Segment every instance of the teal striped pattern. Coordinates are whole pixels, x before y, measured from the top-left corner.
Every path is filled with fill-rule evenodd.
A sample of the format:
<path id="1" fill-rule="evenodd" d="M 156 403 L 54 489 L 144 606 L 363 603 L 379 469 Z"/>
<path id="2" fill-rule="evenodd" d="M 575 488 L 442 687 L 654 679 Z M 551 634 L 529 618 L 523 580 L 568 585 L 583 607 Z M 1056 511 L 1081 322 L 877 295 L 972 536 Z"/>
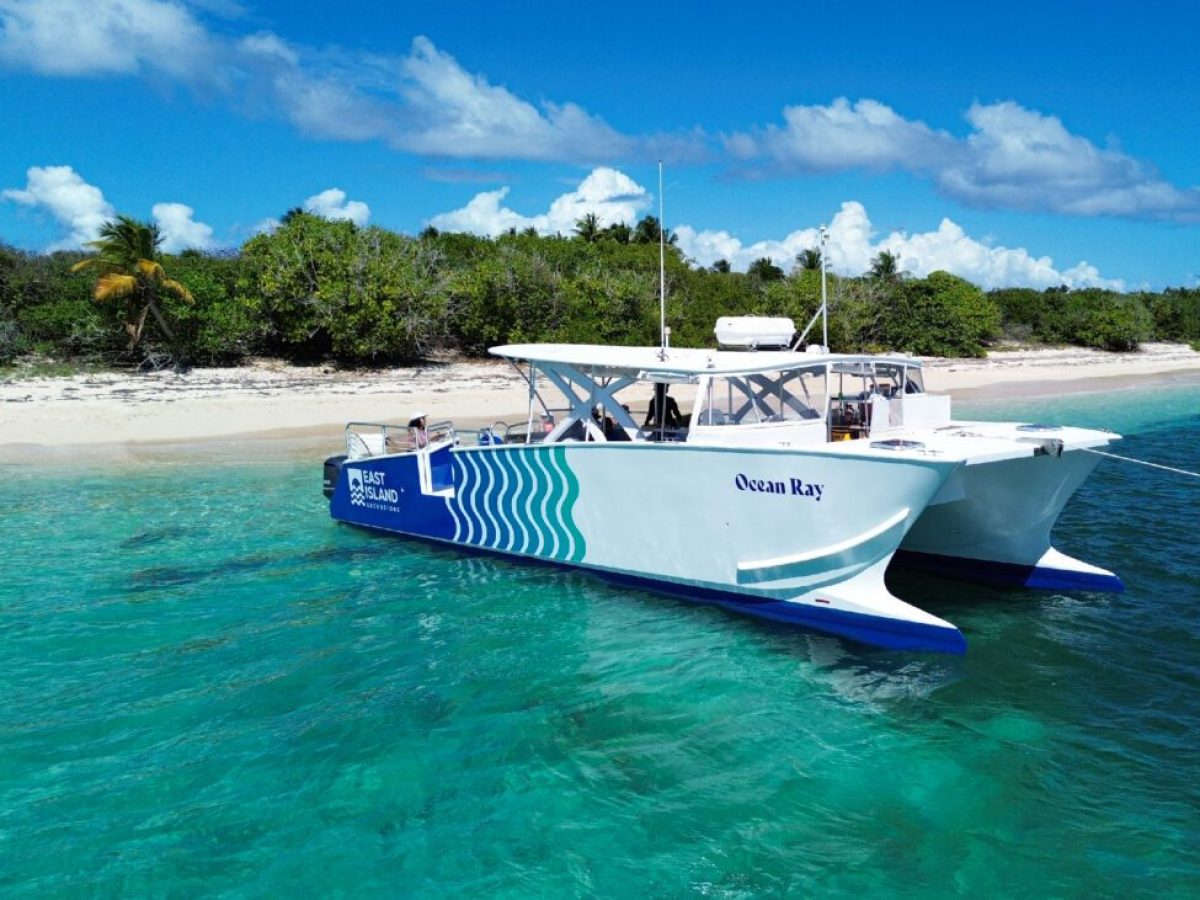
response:
<path id="1" fill-rule="evenodd" d="M 454 454 L 457 492 L 449 507 L 456 523 L 455 541 L 480 547 L 565 562 L 581 562 L 586 554 L 586 543 L 573 518 L 573 510 L 579 494 L 578 480 L 566 462 L 564 447 L 535 447 L 459 451 Z"/>

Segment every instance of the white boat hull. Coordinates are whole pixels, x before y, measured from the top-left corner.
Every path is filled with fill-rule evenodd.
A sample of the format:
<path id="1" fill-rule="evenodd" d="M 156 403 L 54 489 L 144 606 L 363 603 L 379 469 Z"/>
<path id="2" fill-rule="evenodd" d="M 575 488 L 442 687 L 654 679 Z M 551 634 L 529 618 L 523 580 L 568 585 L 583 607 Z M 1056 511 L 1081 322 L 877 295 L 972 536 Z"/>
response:
<path id="1" fill-rule="evenodd" d="M 1052 548 L 1050 532 L 1067 502 L 1094 469 L 1100 457 L 1082 450 L 1068 450 L 1060 456 L 1050 454 L 962 467 L 951 476 L 918 519 L 901 544 L 898 562 L 940 574 L 969 580 L 1052 589 L 1124 590 L 1120 579 L 1111 572 L 1073 558 Z"/>
<path id="2" fill-rule="evenodd" d="M 456 545 L 594 570 L 607 578 L 709 601 L 771 619 L 784 620 L 887 647 L 964 652 L 966 642 L 956 627 L 889 594 L 882 575 L 905 533 L 959 463 L 779 449 L 745 449 L 665 444 L 582 443 L 451 448 L 344 462 L 331 501 L 331 515 L 341 521 L 448 542 Z"/>

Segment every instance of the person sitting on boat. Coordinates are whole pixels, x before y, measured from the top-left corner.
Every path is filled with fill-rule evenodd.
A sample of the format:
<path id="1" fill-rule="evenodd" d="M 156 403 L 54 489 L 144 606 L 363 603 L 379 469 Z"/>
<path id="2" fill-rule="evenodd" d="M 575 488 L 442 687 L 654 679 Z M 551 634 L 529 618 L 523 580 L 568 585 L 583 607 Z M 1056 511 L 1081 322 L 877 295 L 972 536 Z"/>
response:
<path id="1" fill-rule="evenodd" d="M 410 444 L 413 449 L 424 449 L 428 444 L 428 436 L 426 426 L 426 413 L 419 411 L 415 411 L 408 422 L 409 436 Z"/>
<path id="2" fill-rule="evenodd" d="M 668 394 L 669 384 L 656 382 L 654 386 L 655 392 L 648 408 L 643 427 L 678 429 L 686 427 L 688 423 L 686 418 L 681 414 L 677 401 Z"/>
<path id="3" fill-rule="evenodd" d="M 630 437 L 623 427 L 617 424 L 613 417 L 605 412 L 601 406 L 595 406 L 592 413 L 593 420 L 602 431 L 607 441 L 629 441 Z M 623 405 L 624 412 L 628 413 L 628 407 Z"/>

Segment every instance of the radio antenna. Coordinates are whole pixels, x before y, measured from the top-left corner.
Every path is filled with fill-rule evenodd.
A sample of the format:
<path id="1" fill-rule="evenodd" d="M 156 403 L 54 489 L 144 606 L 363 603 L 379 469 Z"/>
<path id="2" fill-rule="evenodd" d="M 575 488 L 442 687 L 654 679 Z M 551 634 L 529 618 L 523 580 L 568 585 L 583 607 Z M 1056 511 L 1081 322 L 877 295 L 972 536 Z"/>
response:
<path id="1" fill-rule="evenodd" d="M 829 350 L 828 325 L 827 272 L 829 233 L 824 224 L 820 229 L 821 291 L 821 308 L 823 327 L 823 349 L 827 354 Z"/>
<path id="2" fill-rule="evenodd" d="M 659 356 L 660 360 L 667 360 L 669 340 L 669 330 L 666 325 L 665 316 L 665 230 L 663 186 L 663 164 L 660 159 L 658 163 L 660 214 L 659 218 L 660 258 L 660 351 Z"/>

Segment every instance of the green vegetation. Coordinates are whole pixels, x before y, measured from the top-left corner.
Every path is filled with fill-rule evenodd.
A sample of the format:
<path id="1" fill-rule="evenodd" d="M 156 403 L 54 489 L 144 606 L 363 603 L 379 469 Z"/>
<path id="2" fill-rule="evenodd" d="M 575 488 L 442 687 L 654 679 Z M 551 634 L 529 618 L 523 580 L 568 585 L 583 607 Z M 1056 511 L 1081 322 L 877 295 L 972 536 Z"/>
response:
<path id="1" fill-rule="evenodd" d="M 158 250 L 162 240 L 157 227 L 124 216 L 102 225 L 98 239 L 88 244 L 96 252 L 71 266 L 71 271 L 96 270 L 98 274 L 92 297 L 98 302 L 114 301 L 120 305 L 125 330 L 129 337 L 127 350 L 133 350 L 141 340 L 148 312 L 152 314 L 163 336 L 175 347 L 176 335 L 165 319 L 159 304 L 161 296 L 168 294 L 188 303 L 193 301 L 192 295 L 184 285 L 169 278 L 158 260 Z"/>
<path id="2" fill-rule="evenodd" d="M 236 253 L 161 255 L 155 228 L 123 217 L 108 225 L 90 253 L 29 254 L 0 246 L 0 367 L 20 358 L 66 361 L 73 365 L 231 364 L 252 355 L 370 365 L 411 361 L 449 350 L 479 356 L 495 344 L 543 341 L 653 345 L 658 340 L 659 221 L 649 216 L 635 226 L 601 226 L 596 217 L 583 217 L 570 236 L 541 237 L 529 230 L 491 239 L 427 229 L 416 237 L 326 220 L 293 209 L 276 232 L 253 237 Z M 1096 289 L 1005 289 L 988 292 L 943 271 L 919 279 L 899 270 L 897 257 L 882 251 L 861 277 L 829 276 L 830 344 L 837 351 L 903 350 L 925 355 L 978 356 L 997 342 L 1032 341 L 1130 351 L 1147 339 L 1200 343 L 1200 288 L 1124 294 Z M 820 303 L 820 250 L 811 247 L 786 271 L 768 259 L 757 260 L 746 274 L 733 272 L 724 260 L 706 269 L 690 265 L 666 234 L 667 318 L 676 345 L 711 346 L 714 321 L 721 315 L 783 315 L 805 326 Z M 4 368 L 7 377 L 31 370 Z M 96 271 L 98 280 L 74 272 Z"/>

